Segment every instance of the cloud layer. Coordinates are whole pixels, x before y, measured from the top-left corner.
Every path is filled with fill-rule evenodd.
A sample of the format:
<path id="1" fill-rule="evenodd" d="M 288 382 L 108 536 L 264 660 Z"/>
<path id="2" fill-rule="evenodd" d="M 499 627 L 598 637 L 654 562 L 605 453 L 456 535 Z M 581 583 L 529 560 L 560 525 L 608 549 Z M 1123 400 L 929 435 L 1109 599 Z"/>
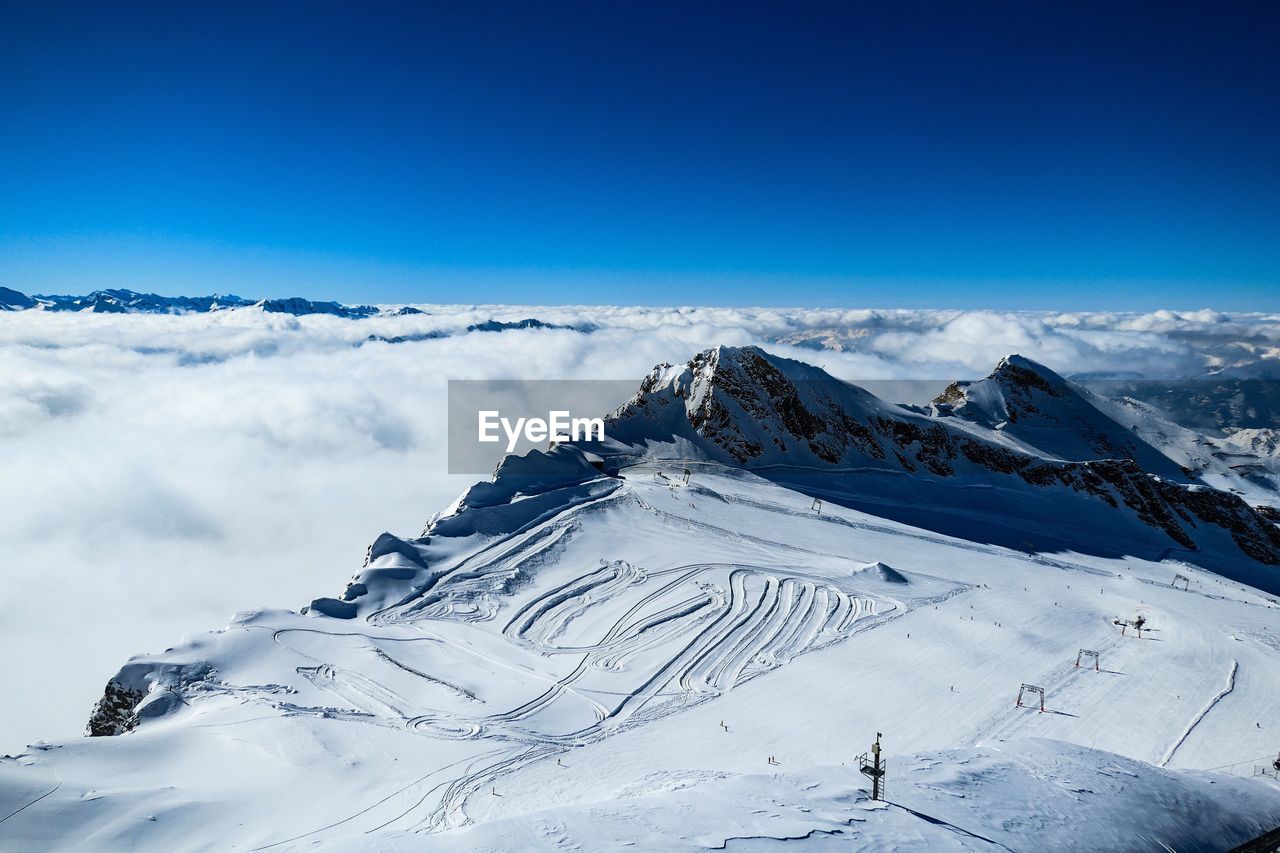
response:
<path id="1" fill-rule="evenodd" d="M 264 314 L 251 310 L 185 316 L 50 314 L 32 311 L 0 314 L 0 567 L 5 591 L 0 628 L 8 653 L 1 661 L 0 751 L 15 751 L 29 740 L 77 735 L 104 682 L 131 653 L 160 650 L 188 634 L 220 626 L 234 610 L 263 605 L 296 608 L 317 595 L 335 593 L 360 563 L 366 545 L 382 530 L 411 534 L 471 481 L 446 475 L 446 380 L 461 378 L 636 379 L 660 361 L 678 362 L 713 344 L 759 344 L 850 379 L 942 379 L 983 376 L 1000 356 L 1017 351 L 1065 373 L 1189 377 L 1224 368 L 1245 375 L 1273 375 L 1280 358 L 1280 316 L 1158 312 L 1150 314 L 1054 314 L 936 311 L 421 306 L 431 314 L 351 320 Z M 590 334 L 560 328 L 466 333 L 472 323 L 526 318 L 595 329 Z M 434 335 L 438 337 L 393 344 L 367 339 Z"/>

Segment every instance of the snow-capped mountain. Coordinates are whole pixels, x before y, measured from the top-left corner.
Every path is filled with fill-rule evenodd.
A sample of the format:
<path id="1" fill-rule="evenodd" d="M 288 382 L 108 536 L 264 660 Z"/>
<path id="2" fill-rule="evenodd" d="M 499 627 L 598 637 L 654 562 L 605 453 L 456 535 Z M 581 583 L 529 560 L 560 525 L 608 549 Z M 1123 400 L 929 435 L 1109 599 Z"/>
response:
<path id="1" fill-rule="evenodd" d="M 1040 454 L 1079 461 L 1102 457 L 1129 459 L 1139 464 L 1144 471 L 1179 480 L 1202 483 L 1240 495 L 1253 505 L 1273 506 L 1280 501 L 1280 464 L 1273 430 L 1239 430 L 1226 437 L 1214 438 L 1176 424 L 1153 406 L 1129 397 L 1109 398 L 1060 377 L 1041 365 L 1015 356 L 1002 362 L 988 379 L 976 383 L 956 382 L 935 402 L 934 412 L 973 420 L 1016 437 Z"/>
<path id="2" fill-rule="evenodd" d="M 499 332 L 514 329 L 518 330 L 529 329 L 557 329 L 579 331 L 586 333 L 593 331 L 592 327 L 584 325 L 561 325 L 550 323 L 533 318 L 527 318 L 517 321 L 500 321 L 491 319 L 482 323 L 472 324 L 467 327 L 466 332 Z"/>
<path id="3" fill-rule="evenodd" d="M 1132 426 L 1122 424 L 1112 415 L 1110 402 L 1066 380 L 1044 366 L 1015 354 L 1001 361 L 987 378 L 976 382 L 954 382 L 933 402 L 933 414 L 960 418 L 1013 438 L 1036 455 L 1068 461 L 1086 461 L 1096 459 L 1125 459 L 1133 461 L 1149 473 L 1178 478 L 1187 473 L 1160 450 L 1135 435 Z"/>
<path id="4" fill-rule="evenodd" d="M 31 308 L 36 307 L 36 302 L 24 294 L 8 288 L 0 287 L 0 311 L 12 311 L 25 310 Z"/>
<path id="5" fill-rule="evenodd" d="M 236 308 L 256 308 L 269 313 L 284 313 L 298 316 L 321 314 L 357 318 L 378 314 L 380 309 L 370 306 L 348 306 L 335 302 L 325 302 L 296 297 L 281 299 L 250 300 L 230 294 L 190 297 L 184 296 L 170 297 L 121 289 L 98 290 L 84 296 L 62 295 L 38 295 L 31 297 L 7 288 L 0 288 L 0 310 L 40 310 L 60 312 L 179 314 L 199 313 Z"/>
<path id="6" fill-rule="evenodd" d="M 373 306 L 364 305 L 358 306 L 347 306 L 333 301 L 320 302 L 299 297 L 261 300 L 253 305 L 268 313 L 280 313 L 301 316 L 316 314 L 324 314 L 341 317 L 354 318 L 364 317 L 379 314 L 379 309 Z"/>
<path id="7" fill-rule="evenodd" d="M 889 403 L 803 363 L 768 355 L 759 349 L 722 347 L 703 353 L 681 368 L 663 364 L 647 377 L 635 398 L 612 415 L 606 431 L 624 457 L 635 447 L 673 457 L 689 454 L 743 467 L 815 497 L 832 500 L 947 533 L 1030 550 L 1068 549 L 1092 553 L 1166 555 L 1175 552 L 1236 578 L 1280 593 L 1280 571 L 1257 568 L 1280 565 L 1280 532 L 1238 496 L 1195 484 L 1174 461 L 1130 432 L 1094 405 L 1106 405 L 1047 369 L 1019 356 L 1006 359 L 981 383 L 954 383 L 928 411 Z"/>
<path id="8" fill-rule="evenodd" d="M 169 297 L 120 289 L 98 290 L 84 296 L 62 295 L 38 295 L 28 298 L 25 308 L 56 312 L 127 313 L 156 313 L 160 314 L 193 313 L 248 306 L 253 302 L 231 294 L 217 294 L 200 297 Z"/>
<path id="9" fill-rule="evenodd" d="M 1269 428 L 1261 429 L 1242 429 L 1234 432 L 1225 439 L 1220 444 L 1259 459 L 1271 459 L 1280 457 L 1280 430 Z"/>
<path id="10" fill-rule="evenodd" d="M 341 595 L 318 598 L 300 611 L 242 611 L 223 629 L 129 661 L 109 682 L 83 741 L 36 745 L 0 765 L 0 847 L 166 849 L 762 849 L 783 839 L 806 849 L 1223 850 L 1280 825 L 1280 786 L 1253 773 L 1274 758 L 1280 655 L 1275 528 L 1238 497 L 1204 485 L 1057 374 L 1024 359 L 1007 358 L 986 381 L 953 387 L 931 408 L 899 407 L 805 365 L 750 348 L 720 347 L 654 370 L 607 422 L 607 441 L 510 457 L 413 536 L 379 535 Z M 887 802 L 872 801 L 858 763 L 879 731 L 888 757 Z"/>

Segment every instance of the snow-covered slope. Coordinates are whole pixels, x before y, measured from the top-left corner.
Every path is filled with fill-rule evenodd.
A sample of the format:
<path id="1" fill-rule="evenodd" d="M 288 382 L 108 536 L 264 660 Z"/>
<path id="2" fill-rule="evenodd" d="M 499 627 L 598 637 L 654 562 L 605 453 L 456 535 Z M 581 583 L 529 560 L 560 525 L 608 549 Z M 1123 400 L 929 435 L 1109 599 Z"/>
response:
<path id="1" fill-rule="evenodd" d="M 1261 567 L 1280 565 L 1280 532 L 1237 496 L 1192 483 L 1172 460 L 1131 434 L 1057 375 L 1025 359 L 1005 359 L 988 381 L 951 387 L 944 402 L 925 410 L 891 404 L 806 364 L 770 355 L 755 347 L 718 347 L 679 367 L 663 364 L 647 377 L 636 396 L 608 419 L 609 445 L 596 449 L 620 459 L 692 457 L 739 465 L 808 494 L 954 535 L 1036 551 L 1068 549 L 1108 555 L 1166 555 L 1175 551 L 1198 563 L 1269 590 L 1280 593 L 1280 571 Z"/>
<path id="2" fill-rule="evenodd" d="M 568 806 L 486 823 L 439 839 L 439 849 L 456 851 L 566 848 L 689 851 L 712 849 L 770 850 L 783 840 L 809 851 L 875 850 L 986 851 L 1162 849 L 1161 839 L 1171 839 L 1171 850 L 1219 850 L 1246 827 L 1261 827 L 1275 806 L 1268 791 L 1245 781 L 1206 774 L 1169 772 L 1118 755 L 1035 739 L 907 756 L 894 769 L 904 780 L 885 803 L 870 800 L 846 768 L 774 769 L 774 773 L 665 778 L 647 793 L 624 792 L 624 808 Z M 398 832 L 381 841 L 386 850 L 421 850 L 422 837 Z M 348 841 L 332 846 L 359 850 L 359 844 Z"/>
<path id="3" fill-rule="evenodd" d="M 752 350 L 712 350 L 685 368 L 660 368 L 613 420 L 615 443 L 590 450 L 569 445 L 510 459 L 412 537 L 379 536 L 345 591 L 297 611 L 245 611 L 223 629 L 132 660 L 112 679 L 89 724 L 100 737 L 34 747 L 0 762 L 0 849 L 559 849 L 760 849 L 781 838 L 815 849 L 1225 849 L 1280 824 L 1280 787 L 1252 772 L 1274 756 L 1280 684 L 1280 612 L 1267 594 L 1139 546 L 1119 554 L 1011 549 L 842 505 L 891 481 L 1012 478 L 1024 500 L 1044 487 L 1048 506 L 1101 498 L 990 467 L 987 453 L 1032 458 L 1023 441 L 985 436 L 975 423 L 896 407 L 855 389 L 821 391 L 796 382 L 811 370 Z M 856 758 L 883 731 L 890 804 L 869 803 Z M 1201 519 L 1202 550 L 1246 568 L 1231 531 L 1209 536 Z M 1044 687 L 1047 711 L 1014 705 L 1023 682 Z M 786 484 L 790 479 L 843 497 L 821 503 Z M 1114 623 L 1141 614 L 1148 625 L 1141 638 Z M 1099 652 L 1099 666 L 1075 666 L 1081 648 Z M 1100 502 L 1129 529 L 1131 508 Z M 831 423 L 868 429 L 842 442 Z M 947 455 L 972 440 L 984 453 Z M 1035 457 L 1034 465 L 1082 465 Z"/>
<path id="4" fill-rule="evenodd" d="M 1280 501 L 1280 464 L 1273 430 L 1241 430 L 1226 438 L 1214 438 L 1176 424 L 1151 405 L 1129 397 L 1109 398 L 1066 380 L 1044 366 L 1016 355 L 1002 361 L 988 378 L 978 382 L 955 382 L 934 402 L 932 413 L 964 419 L 1013 437 L 1040 455 L 1078 461 L 1101 458 L 1133 459 L 1144 471 L 1187 482 L 1197 482 L 1240 495 L 1253 505 L 1274 505 Z"/>
<path id="5" fill-rule="evenodd" d="M 1266 507 L 1280 506 L 1280 458 L 1275 449 L 1275 431 L 1268 429 L 1239 430 L 1225 437 L 1214 437 L 1180 426 L 1170 421 L 1152 406 L 1127 397 L 1101 402 L 1117 420 L 1125 424 L 1142 440 L 1155 447 L 1182 467 L 1195 481 L 1239 495 L 1252 505 Z"/>
<path id="6" fill-rule="evenodd" d="M 1023 357 L 1014 355 L 1002 360 L 988 377 L 978 382 L 955 382 L 933 404 L 934 414 L 959 418 L 1012 437 L 1041 456 L 1070 461 L 1085 461 L 1095 459 L 1127 459 L 1136 462 L 1145 472 L 1178 478 L 1185 474 L 1169 457 L 1134 434 L 1132 428 L 1114 419 L 1109 401 L 1067 381 L 1046 367 Z"/>
<path id="7" fill-rule="evenodd" d="M 1220 442 L 1224 445 L 1240 451 L 1249 453 L 1258 458 L 1267 459 L 1280 458 L 1280 430 L 1269 428 L 1263 429 L 1242 429 L 1233 433 Z"/>

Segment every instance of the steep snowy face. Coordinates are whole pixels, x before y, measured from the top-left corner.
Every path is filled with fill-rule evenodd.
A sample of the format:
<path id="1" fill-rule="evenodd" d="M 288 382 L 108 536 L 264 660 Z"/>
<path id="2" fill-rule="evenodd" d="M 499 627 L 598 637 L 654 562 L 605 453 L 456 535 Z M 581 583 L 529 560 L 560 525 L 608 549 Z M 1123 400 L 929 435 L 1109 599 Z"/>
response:
<path id="1" fill-rule="evenodd" d="M 636 397 L 610 416 L 606 433 L 627 443 L 666 442 L 685 437 L 722 459 L 744 465 L 824 463 L 837 464 L 851 456 L 878 457 L 882 455 L 872 435 L 856 415 L 867 415 L 879 401 L 861 390 L 838 382 L 823 372 L 799 362 L 773 357 L 754 347 L 735 348 L 722 346 L 696 355 L 683 369 L 660 364 L 642 383 Z"/>
<path id="2" fill-rule="evenodd" d="M 661 444 L 683 439 L 718 460 L 755 468 L 768 466 L 819 467 L 895 467 L 914 472 L 921 468 L 940 477 L 955 473 L 952 463 L 961 453 L 949 432 L 920 414 L 882 400 L 815 367 L 767 353 L 757 347 L 720 347 L 698 354 L 682 369 L 660 364 L 643 382 L 636 396 L 607 419 L 606 434 L 627 445 Z"/>
<path id="3" fill-rule="evenodd" d="M 1135 461 L 1144 471 L 1181 482 L 1198 482 L 1240 495 L 1252 504 L 1272 505 L 1280 501 L 1280 461 L 1274 429 L 1239 430 L 1226 438 L 1213 438 L 1177 425 L 1152 406 L 1127 397 L 1109 399 L 1071 382 L 1033 361 L 1016 355 L 1003 359 L 988 378 L 975 382 L 955 382 L 934 401 L 931 410 L 937 417 L 951 417 L 998 431 L 1003 436 L 1013 438 L 1036 454 L 1064 460 L 1119 459 Z"/>
<path id="4" fill-rule="evenodd" d="M 609 434 L 629 443 L 670 440 L 669 434 L 682 435 L 714 454 L 750 468 L 771 465 L 891 468 L 943 477 L 983 470 L 1008 473 L 1035 461 L 1131 460 L 1147 472 L 1182 480 L 1183 472 L 1176 464 L 1098 407 L 1107 402 L 1073 385 L 1049 369 L 1016 355 L 1003 359 L 989 378 L 976 382 L 955 382 L 926 411 L 892 404 L 809 365 L 768 354 L 754 347 L 721 347 L 698 354 L 681 369 L 662 364 L 647 377 L 635 398 L 614 413 Z"/>
<path id="5" fill-rule="evenodd" d="M 1044 409 L 1061 410 L 1070 403 L 1048 401 L 1064 401 L 1072 393 L 1067 381 L 1046 367 L 1015 354 L 1003 358 L 987 378 L 976 382 L 968 381 L 953 382 L 934 402 L 935 406 L 991 428 L 1010 422 L 1016 422 L 1022 417 L 1045 417 Z"/>
<path id="6" fill-rule="evenodd" d="M 983 513 L 1005 526 L 1016 521 L 1019 539 L 1085 549 L 1106 538 L 1120 548 L 1157 543 L 1194 552 L 1226 546 L 1233 558 L 1280 566 L 1280 533 L 1236 495 L 1188 483 L 1182 468 L 1103 410 L 1107 402 L 1079 389 L 1045 367 L 1015 355 L 1003 360 L 986 381 L 953 384 L 928 412 L 888 403 L 819 369 L 751 347 L 720 347 L 699 354 L 683 367 L 660 365 L 645 379 L 635 397 L 607 418 L 606 432 L 619 459 L 641 456 L 705 459 L 744 467 L 816 495 L 843 495 L 859 506 L 874 498 L 890 516 L 906 519 L 902 506 L 920 506 L 952 512 Z"/>
<path id="7" fill-rule="evenodd" d="M 1124 459 L 1136 462 L 1147 472 L 1183 480 L 1185 473 L 1178 464 L 1106 412 L 1112 404 L 1087 390 L 1074 385 L 1043 365 L 1015 354 L 1002 359 L 991 374 L 983 380 L 954 382 L 933 402 L 932 411 L 937 417 L 954 417 L 1008 435 L 1043 457 L 1072 461 L 1103 459 Z"/>

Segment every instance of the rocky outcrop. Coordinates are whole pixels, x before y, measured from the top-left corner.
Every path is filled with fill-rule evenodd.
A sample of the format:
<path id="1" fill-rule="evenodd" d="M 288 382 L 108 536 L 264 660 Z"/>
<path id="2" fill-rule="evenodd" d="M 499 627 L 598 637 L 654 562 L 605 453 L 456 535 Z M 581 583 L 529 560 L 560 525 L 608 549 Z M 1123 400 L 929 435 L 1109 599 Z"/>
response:
<path id="1" fill-rule="evenodd" d="M 162 716 L 186 703 L 184 693 L 197 692 L 208 687 L 213 675 L 211 667 L 205 662 L 179 664 L 136 658 L 123 667 L 106 685 L 103 696 L 95 705 L 86 729 L 87 736 L 113 736 L 132 731 L 142 719 Z"/>
<path id="2" fill-rule="evenodd" d="M 87 725 L 86 734 L 91 737 L 114 736 L 130 731 L 138 724 L 136 709 L 146 695 L 144 691 L 121 686 L 113 680 L 107 683 L 103 697 L 96 703 Z"/>

